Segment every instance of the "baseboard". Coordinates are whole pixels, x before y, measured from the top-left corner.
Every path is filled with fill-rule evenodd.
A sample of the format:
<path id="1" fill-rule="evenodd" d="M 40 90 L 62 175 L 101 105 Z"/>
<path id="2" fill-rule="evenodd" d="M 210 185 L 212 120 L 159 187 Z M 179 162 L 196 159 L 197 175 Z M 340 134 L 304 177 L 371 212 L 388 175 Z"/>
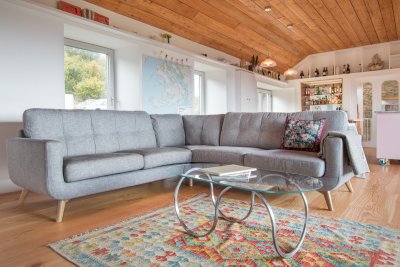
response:
<path id="1" fill-rule="evenodd" d="M 0 194 L 5 193 L 17 191 L 19 191 L 21 188 L 13 183 L 10 179 L 1 179 L 0 182 Z"/>

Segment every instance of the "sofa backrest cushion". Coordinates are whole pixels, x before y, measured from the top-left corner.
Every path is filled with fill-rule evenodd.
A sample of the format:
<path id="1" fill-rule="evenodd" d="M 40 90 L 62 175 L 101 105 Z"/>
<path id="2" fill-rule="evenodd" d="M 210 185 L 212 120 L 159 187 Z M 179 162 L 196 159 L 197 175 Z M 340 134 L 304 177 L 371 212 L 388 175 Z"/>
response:
<path id="1" fill-rule="evenodd" d="M 188 145 L 205 145 L 218 146 L 219 144 L 220 135 L 224 118 L 224 114 L 218 115 L 187 115 L 183 116 L 183 121 L 186 139 L 185 144 Z"/>
<path id="2" fill-rule="evenodd" d="M 23 116 L 24 130 L 26 137 L 42 139 L 52 139 L 64 142 L 64 156 L 72 156 L 101 153 L 113 152 L 123 150 L 146 148 L 156 147 L 156 140 L 150 117 L 145 111 L 121 111 L 99 110 L 68 110 L 46 109 L 30 109 L 25 111 Z"/>
<path id="3" fill-rule="evenodd" d="M 288 116 L 299 119 L 308 120 L 317 120 L 325 118 L 327 120 L 321 136 L 325 136 L 328 131 L 341 131 L 347 129 L 347 116 L 345 112 L 339 111 L 315 111 L 311 112 L 279 113 L 270 112 L 262 113 L 226 113 L 221 132 L 220 145 L 223 146 L 237 146 L 254 147 L 266 149 L 277 149 L 281 147 L 284 134 L 286 118 Z"/>
<path id="4" fill-rule="evenodd" d="M 157 145 L 159 147 L 181 146 L 185 146 L 185 134 L 183 124 L 182 116 L 177 114 L 155 114 L 151 116 L 154 130 L 156 135 Z"/>

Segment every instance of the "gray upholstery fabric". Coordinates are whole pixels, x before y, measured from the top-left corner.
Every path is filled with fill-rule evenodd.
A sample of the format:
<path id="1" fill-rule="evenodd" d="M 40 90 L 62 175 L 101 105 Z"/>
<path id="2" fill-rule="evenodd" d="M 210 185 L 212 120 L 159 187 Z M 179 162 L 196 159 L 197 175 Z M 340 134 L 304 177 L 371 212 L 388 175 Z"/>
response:
<path id="1" fill-rule="evenodd" d="M 181 116 L 177 114 L 166 114 L 158 115 L 156 114 L 151 116 L 154 130 L 156 135 L 158 147 L 181 146 L 185 146 L 185 134 L 183 125 L 183 121 Z"/>
<path id="2" fill-rule="evenodd" d="M 60 140 L 64 145 L 64 156 L 72 156 L 113 152 L 126 149 L 138 149 L 143 148 L 156 147 L 156 140 L 150 117 L 146 112 L 140 111 L 119 111 L 97 110 L 88 111 L 86 110 L 66 110 L 44 109 L 29 109 L 24 112 L 23 118 L 25 135 L 30 138 Z"/>
<path id="3" fill-rule="evenodd" d="M 324 153 L 326 165 L 325 173 L 322 180 L 323 182 L 323 187 L 320 191 L 329 191 L 333 189 L 338 188 L 354 176 L 354 174 L 348 160 L 347 155 L 344 151 L 344 147 L 343 140 L 337 137 L 327 137 L 324 143 Z"/>
<path id="4" fill-rule="evenodd" d="M 146 149 L 157 147 L 156 138 L 150 116 L 144 112 L 61 110 L 31 109 L 24 112 L 24 131 L 27 138 L 16 138 L 8 140 L 7 147 L 8 164 L 10 177 L 16 184 L 29 190 L 63 200 L 116 189 L 175 176 L 183 173 L 188 165 L 177 163 L 190 161 L 190 152 L 172 147 L 158 150 Z M 268 164 L 275 168 L 279 163 L 273 164 L 278 156 L 256 157 L 258 153 L 268 153 L 259 148 L 279 148 L 283 132 L 287 113 L 267 113 L 249 114 L 227 113 L 221 132 L 220 144 L 235 144 L 231 146 L 186 146 L 192 151 L 192 161 L 227 164 L 253 164 L 250 159 L 256 161 L 264 167 Z M 170 165 L 124 172 L 71 182 L 64 180 L 63 158 L 70 159 L 88 154 L 94 156 L 122 150 L 147 150 L 142 161 L 142 165 L 153 166 L 164 164 Z M 339 138 L 329 137 L 324 144 L 325 158 L 325 173 L 322 178 L 324 183 L 323 191 L 328 191 L 340 186 L 354 175 L 348 163 L 347 155 L 343 153 L 343 141 Z M 158 129 L 160 146 L 182 146 L 186 143 L 182 119 L 179 115 L 153 115 L 154 129 Z M 324 134 L 328 131 L 340 131 L 346 129 L 346 114 L 342 112 L 305 112 L 290 114 L 301 119 L 328 119 Z M 309 166 L 310 171 L 318 172 L 320 163 L 314 156 L 307 156 L 311 152 L 279 151 L 288 157 L 280 161 L 305 170 Z M 215 136 L 202 137 L 204 129 L 197 129 L 189 138 L 190 142 L 215 142 Z M 98 167 L 89 167 L 85 162 L 86 170 L 90 172 L 91 177 Z M 100 168 L 110 169 L 110 165 L 103 164 Z M 117 168 L 119 172 L 128 165 L 123 165 Z M 307 173 L 316 176 L 321 173 Z M 254 157 L 249 159 L 251 153 Z M 255 129 L 259 130 L 258 136 Z M 81 175 L 80 171 L 75 172 Z"/>
<path id="5" fill-rule="evenodd" d="M 224 115 L 223 114 L 219 115 L 189 115 L 183 116 L 183 121 L 186 138 L 186 145 L 209 145 L 218 146 L 219 142 L 222 125 L 224 119 Z"/>
<path id="6" fill-rule="evenodd" d="M 283 137 L 285 128 L 285 122 L 288 115 L 295 118 L 309 120 L 326 119 L 326 124 L 321 135 L 325 136 L 328 131 L 341 131 L 347 129 L 347 116 L 345 112 L 339 111 L 316 111 L 314 112 L 278 113 L 226 113 L 221 133 L 220 144 L 222 146 L 237 146 L 256 147 L 266 149 L 277 149 L 281 147 Z"/>
<path id="7" fill-rule="evenodd" d="M 144 161 L 142 156 L 138 154 L 128 153 L 108 153 L 104 154 L 98 154 L 69 157 L 65 158 L 63 166 L 64 174 L 64 178 L 66 182 L 73 182 L 86 179 L 103 176 L 137 170 L 142 169 L 144 165 Z"/>
<path id="8" fill-rule="evenodd" d="M 53 183 L 64 183 L 62 172 L 64 148 L 63 143 L 58 141 L 38 139 L 20 138 L 14 138 L 7 141 L 7 154 L 8 168 L 10 179 L 16 184 L 31 191 L 42 194 L 49 195 L 49 189 Z"/>
<path id="9" fill-rule="evenodd" d="M 244 164 L 247 166 L 254 167 L 270 171 L 285 172 L 302 175 L 316 177 L 320 177 L 324 175 L 325 169 L 325 161 L 318 157 L 317 153 L 311 152 L 300 151 L 286 150 L 267 150 L 263 151 L 253 152 L 245 155 L 244 160 Z"/>
<path id="10" fill-rule="evenodd" d="M 186 163 L 190 163 L 191 161 L 192 155 L 191 151 L 185 148 L 166 147 L 162 148 L 153 148 L 137 150 L 131 150 L 126 152 L 136 153 L 142 155 L 144 159 L 144 167 L 145 169 L 157 167 L 166 165 Z"/>
<path id="11" fill-rule="evenodd" d="M 214 163 L 225 164 L 233 164 L 244 165 L 244 155 L 253 152 L 259 151 L 262 149 L 247 147 L 239 147 L 217 146 L 206 146 L 201 145 L 197 146 L 185 146 L 192 151 L 192 162 Z"/>

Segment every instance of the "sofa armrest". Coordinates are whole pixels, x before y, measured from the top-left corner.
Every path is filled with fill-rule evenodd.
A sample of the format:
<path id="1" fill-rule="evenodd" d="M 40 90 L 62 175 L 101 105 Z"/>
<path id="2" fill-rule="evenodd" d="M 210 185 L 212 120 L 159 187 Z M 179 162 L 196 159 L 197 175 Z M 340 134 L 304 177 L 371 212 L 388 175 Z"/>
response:
<path id="1" fill-rule="evenodd" d="M 354 176 L 346 154 L 344 150 L 344 144 L 342 138 L 336 137 L 332 137 L 328 136 L 324 142 L 323 147 L 325 162 L 325 173 L 322 178 L 323 186 L 322 191 L 329 191 L 336 188 L 340 186 Z"/>
<path id="2" fill-rule="evenodd" d="M 31 191 L 52 196 L 52 197 L 56 198 L 52 193 L 52 187 L 56 184 L 64 183 L 63 174 L 63 155 L 64 149 L 63 145 L 60 141 L 52 140 L 35 139 L 27 138 L 13 138 L 8 140 L 7 141 L 7 152 L 9 176 L 14 183 Z"/>

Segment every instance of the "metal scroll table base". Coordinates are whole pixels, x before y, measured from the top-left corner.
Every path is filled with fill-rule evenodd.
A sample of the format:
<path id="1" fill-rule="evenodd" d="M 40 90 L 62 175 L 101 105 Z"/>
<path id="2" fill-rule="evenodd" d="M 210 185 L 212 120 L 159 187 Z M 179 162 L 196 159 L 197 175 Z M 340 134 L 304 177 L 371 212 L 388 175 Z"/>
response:
<path id="1" fill-rule="evenodd" d="M 218 220 L 220 214 L 223 219 L 235 223 L 243 221 L 249 217 L 253 209 L 254 203 L 254 198 L 255 194 L 261 200 L 268 211 L 271 222 L 273 242 L 275 249 L 280 256 L 284 258 L 291 258 L 300 248 L 304 240 L 306 233 L 306 229 L 308 217 L 308 204 L 304 193 L 300 191 L 300 188 L 296 185 L 299 189 L 299 193 L 301 196 L 303 201 L 305 214 L 305 220 L 300 239 L 296 246 L 289 252 L 283 252 L 278 243 L 277 228 L 275 217 L 271 206 L 268 202 L 263 195 L 257 192 L 251 191 L 251 202 L 250 207 L 248 213 L 244 217 L 239 219 L 233 218 L 226 216 L 223 212 L 218 209 L 223 195 L 232 188 L 228 186 L 221 191 L 216 199 L 215 199 L 213 183 L 211 181 L 211 177 L 209 175 L 205 174 L 210 181 L 209 183 L 210 187 L 211 194 L 211 199 L 214 206 L 214 214 L 213 223 L 209 231 L 202 234 L 198 234 L 189 229 L 181 217 L 179 209 L 179 201 L 178 203 L 179 190 L 184 180 L 190 178 L 181 177 L 176 187 L 174 195 L 174 202 L 176 214 L 182 226 L 186 231 L 190 235 L 194 237 L 203 237 L 208 235 L 214 231 L 216 227 Z M 198 168 L 189 170 L 186 174 L 194 171 Z"/>

